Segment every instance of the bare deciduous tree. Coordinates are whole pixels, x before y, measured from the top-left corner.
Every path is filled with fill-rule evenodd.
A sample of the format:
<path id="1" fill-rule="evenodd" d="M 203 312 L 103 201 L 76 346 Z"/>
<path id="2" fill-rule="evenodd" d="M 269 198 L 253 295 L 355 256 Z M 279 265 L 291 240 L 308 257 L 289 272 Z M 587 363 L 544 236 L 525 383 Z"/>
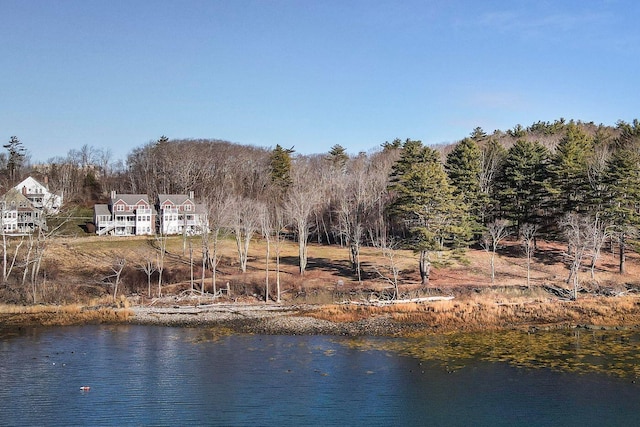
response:
<path id="1" fill-rule="evenodd" d="M 212 273 L 212 291 L 213 295 L 217 295 L 217 275 L 216 275 L 218 263 L 220 259 L 219 248 L 219 242 L 223 235 L 227 229 L 226 227 L 229 221 L 232 198 L 222 187 L 210 187 L 204 198 L 205 209 L 207 213 L 208 227 L 210 231 L 210 238 L 207 238 L 206 247 L 203 248 L 207 253 L 206 261 L 208 266 Z"/>
<path id="2" fill-rule="evenodd" d="M 114 290 L 113 299 L 115 303 L 117 296 L 118 290 L 121 279 L 121 275 L 124 268 L 126 264 L 126 258 L 120 255 L 114 255 L 113 260 L 110 268 L 113 273 L 110 277 L 114 279 Z"/>
<path id="3" fill-rule="evenodd" d="M 156 263 L 158 274 L 158 297 L 162 297 L 162 289 L 164 266 L 164 262 L 166 254 L 167 243 L 168 237 L 161 232 L 157 234 L 156 233 L 155 242 L 157 250 L 156 257 Z"/>
<path id="4" fill-rule="evenodd" d="M 261 233 L 266 242 L 265 255 L 265 302 L 268 302 L 270 297 L 269 280 L 269 273 L 270 275 L 269 265 L 271 254 L 271 238 L 275 228 L 273 216 L 266 205 L 263 205 L 260 210 Z M 279 231 L 275 230 L 276 234 Z"/>
<path id="5" fill-rule="evenodd" d="M 394 299 L 398 299 L 400 295 L 399 290 L 399 264 L 397 261 L 397 242 L 389 238 L 382 238 L 374 241 L 374 246 L 380 250 L 387 263 L 383 266 L 376 266 L 374 267 L 379 276 L 392 285 L 394 289 Z"/>
<path id="6" fill-rule="evenodd" d="M 138 268 L 145 273 L 147 277 L 148 293 L 148 297 L 151 297 L 151 278 L 154 272 L 156 272 L 158 267 L 156 263 L 156 254 L 153 253 L 147 250 L 148 251 L 141 251 L 139 255 L 139 259 Z"/>
<path id="7" fill-rule="evenodd" d="M 570 260 L 570 271 L 566 283 L 573 283 L 573 299 L 576 300 L 578 296 L 579 278 L 579 271 L 589 243 L 590 237 L 590 230 L 589 219 L 584 215 L 574 213 L 570 213 L 559 219 L 559 227 L 563 230 L 568 246 L 567 256 Z"/>
<path id="8" fill-rule="evenodd" d="M 520 228 L 520 233 L 522 240 L 522 247 L 526 258 L 527 266 L 527 287 L 531 286 L 530 285 L 531 267 L 531 263 L 532 259 L 535 249 L 535 240 L 538 229 L 538 225 L 529 223 L 524 223 Z"/>
<path id="9" fill-rule="evenodd" d="M 241 272 L 245 273 L 247 268 L 248 254 L 249 247 L 252 237 L 260 228 L 260 221 L 261 207 L 258 201 L 242 197 L 236 197 L 230 204 L 230 211 L 229 226 L 233 231 L 235 237 Z"/>
<path id="10" fill-rule="evenodd" d="M 611 236 L 612 227 L 609 222 L 601 219 L 599 214 L 596 214 L 591 221 L 588 222 L 587 227 L 587 232 L 590 237 L 589 242 L 589 249 L 591 253 L 591 261 L 590 265 L 591 279 L 595 281 L 595 271 L 596 265 L 601 253 L 601 250 L 605 243 Z"/>
<path id="11" fill-rule="evenodd" d="M 495 283 L 495 256 L 500 243 L 503 239 L 510 235 L 510 231 L 508 230 L 509 220 L 499 219 L 488 224 L 486 232 L 482 235 L 481 244 L 485 250 L 491 254 L 490 261 L 491 284 Z"/>
<path id="12" fill-rule="evenodd" d="M 309 233 L 312 225 L 312 216 L 319 202 L 319 194 L 316 190 L 317 181 L 314 183 L 313 172 L 307 165 L 299 161 L 294 164 L 292 176 L 292 184 L 289 188 L 285 202 L 285 209 L 297 235 L 299 254 L 299 273 L 303 275 L 307 267 L 307 257 Z"/>
<path id="13" fill-rule="evenodd" d="M 380 186 L 380 181 L 376 179 L 376 168 L 365 155 L 361 155 L 348 162 L 345 166 L 345 172 L 342 177 L 337 198 L 337 211 L 339 234 L 345 240 L 350 252 L 350 259 L 353 271 L 357 274 L 358 279 L 361 283 L 360 247 L 366 236 L 366 230 L 375 226 L 374 222 L 377 216 L 376 211 L 379 201 L 386 192 L 386 179 Z"/>

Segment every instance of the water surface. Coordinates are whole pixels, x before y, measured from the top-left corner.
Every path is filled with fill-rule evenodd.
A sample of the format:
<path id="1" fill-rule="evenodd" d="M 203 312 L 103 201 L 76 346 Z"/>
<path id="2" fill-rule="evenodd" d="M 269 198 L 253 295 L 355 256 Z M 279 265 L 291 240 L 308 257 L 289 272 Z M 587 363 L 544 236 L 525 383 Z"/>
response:
<path id="1" fill-rule="evenodd" d="M 417 344 L 389 338 L 351 339 L 338 337 L 234 335 L 214 339 L 202 329 L 118 325 L 33 329 L 20 336 L 2 339 L 0 343 L 0 425 L 238 425 L 317 426 L 480 425 L 494 426 L 577 425 L 635 425 L 640 407 L 640 389 L 633 379 L 599 372 L 571 372 L 541 367 L 532 369 L 505 362 L 493 362 L 471 357 L 455 370 L 441 360 L 426 358 L 410 349 Z M 81 391 L 80 386 L 90 386 L 90 391 Z"/>

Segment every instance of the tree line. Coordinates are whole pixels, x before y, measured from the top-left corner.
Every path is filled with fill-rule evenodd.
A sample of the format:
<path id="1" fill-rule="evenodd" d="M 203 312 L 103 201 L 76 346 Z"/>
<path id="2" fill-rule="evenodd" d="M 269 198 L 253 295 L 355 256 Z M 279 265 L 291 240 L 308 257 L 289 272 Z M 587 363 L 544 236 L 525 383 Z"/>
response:
<path id="1" fill-rule="evenodd" d="M 458 143 L 431 147 L 413 139 L 387 141 L 373 151 L 349 155 L 343 146 L 335 144 L 328 153 L 302 155 L 279 145 L 269 149 L 215 140 L 171 140 L 164 136 L 132 150 L 125 161 L 112 161 L 109 151 L 86 146 L 40 165 L 30 165 L 19 140 L 13 136 L 0 159 L 1 183 L 8 187 L 26 173 L 46 175 L 52 189 L 64 191 L 66 202 L 88 205 L 106 201 L 109 192 L 158 194 L 195 192 L 208 211 L 210 230 L 203 253 L 215 273 L 217 239 L 226 233 L 236 237 L 241 269 L 245 264 L 251 239 L 258 234 L 272 243 L 277 256 L 280 239 L 295 239 L 298 243 L 299 273 L 305 274 L 308 243 L 348 246 L 353 275 L 361 279 L 360 249 L 363 245 L 379 247 L 388 253 L 394 248 L 410 248 L 418 254 L 421 282 L 428 284 L 433 254 L 478 244 L 494 256 L 501 240 L 510 235 L 521 240 L 529 262 L 539 237 L 567 242 L 566 256 L 572 261 L 568 281 L 574 283 L 576 295 L 580 267 L 588 258 L 593 276 L 602 245 L 608 244 L 617 249 L 620 271 L 624 273 L 625 253 L 634 245 L 640 218 L 640 122 L 618 122 L 614 127 L 561 119 L 488 134 L 478 127 Z"/>

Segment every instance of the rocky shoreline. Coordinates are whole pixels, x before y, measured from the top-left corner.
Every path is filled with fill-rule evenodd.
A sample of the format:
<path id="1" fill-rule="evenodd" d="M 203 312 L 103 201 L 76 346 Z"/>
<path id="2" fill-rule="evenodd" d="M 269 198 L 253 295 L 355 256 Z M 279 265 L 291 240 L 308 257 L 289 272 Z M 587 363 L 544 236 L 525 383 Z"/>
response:
<path id="1" fill-rule="evenodd" d="M 240 304 L 217 304 L 205 306 L 145 307 L 139 306 L 128 308 L 132 313 L 127 322 L 133 324 L 185 327 L 224 327 L 240 333 L 248 333 L 282 335 L 343 335 L 352 336 L 375 335 L 393 335 L 400 332 L 401 328 L 385 317 L 370 318 L 353 322 L 334 322 L 303 315 L 311 307 L 299 306 Z"/>
<path id="2" fill-rule="evenodd" d="M 550 300 L 546 301 L 491 301 L 467 298 L 429 303 L 389 305 L 336 304 L 326 305 L 304 304 L 271 304 L 252 302 L 217 302 L 197 300 L 187 301 L 169 298 L 146 301 L 123 301 L 113 305 L 89 306 L 21 306 L 5 307 L 0 316 L 0 332 L 15 331 L 27 327 L 96 324 L 130 324 L 217 329 L 218 333 L 245 333 L 279 335 L 405 336 L 411 336 L 434 333 L 521 330 L 533 333 L 538 331 L 575 328 L 601 330 L 640 330 L 640 300 L 636 296 L 615 298 L 600 297 L 575 301 Z"/>

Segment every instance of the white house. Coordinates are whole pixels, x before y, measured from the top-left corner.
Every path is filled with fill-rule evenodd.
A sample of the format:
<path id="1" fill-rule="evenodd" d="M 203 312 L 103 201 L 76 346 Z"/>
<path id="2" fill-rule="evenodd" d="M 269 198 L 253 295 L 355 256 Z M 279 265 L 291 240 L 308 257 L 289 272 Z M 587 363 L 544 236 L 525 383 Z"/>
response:
<path id="1" fill-rule="evenodd" d="M 147 194 L 122 194 L 118 195 L 113 190 L 108 204 L 95 204 L 94 209 L 94 222 L 97 235 L 109 234 L 119 236 L 146 235 L 158 233 L 166 235 L 185 233 L 189 235 L 200 233 L 204 227 L 208 227 L 204 206 L 195 203 L 194 193 L 190 191 L 189 195 L 175 194 L 159 194 L 155 206 L 150 205 Z"/>
<path id="2" fill-rule="evenodd" d="M 113 190 L 108 204 L 96 204 L 94 207 L 94 223 L 96 227 L 96 234 L 101 235 L 109 233 L 113 235 L 122 236 L 145 235 L 151 235 L 155 233 L 155 229 L 156 215 L 154 207 L 150 204 L 146 194 L 125 194 L 119 195 Z"/>
<path id="3" fill-rule="evenodd" d="M 208 226 L 206 218 L 205 210 L 202 205 L 195 203 L 194 194 L 192 190 L 189 195 L 177 194 L 158 194 L 157 205 L 159 216 L 159 229 L 160 233 L 169 235 L 185 233 L 191 235 L 196 234 L 201 232 L 203 228 Z"/>
<path id="4" fill-rule="evenodd" d="M 4 233 L 13 234 L 31 233 L 37 228 L 46 229 L 46 218 L 43 214 L 42 209 L 34 207 L 29 199 L 24 196 L 22 192 L 12 188 L 0 198 L 0 205 L 1 217 L 0 215 L 1 226 Z"/>
<path id="5" fill-rule="evenodd" d="M 45 180 L 44 184 L 29 176 L 13 188 L 20 192 L 30 201 L 34 208 L 42 210 L 48 214 L 55 214 L 59 212 L 63 202 L 63 195 L 50 192 L 48 184 L 48 180 L 45 176 Z"/>

